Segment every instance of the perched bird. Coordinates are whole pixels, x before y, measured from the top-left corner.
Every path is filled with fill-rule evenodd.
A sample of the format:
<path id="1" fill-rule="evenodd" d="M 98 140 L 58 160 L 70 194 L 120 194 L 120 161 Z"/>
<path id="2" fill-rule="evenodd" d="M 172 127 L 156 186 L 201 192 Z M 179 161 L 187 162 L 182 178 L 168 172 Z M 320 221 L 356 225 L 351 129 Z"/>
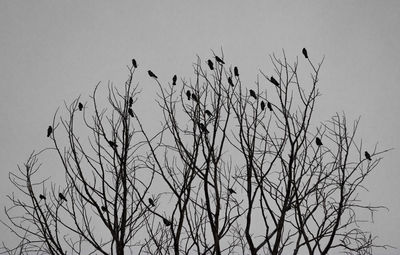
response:
<path id="1" fill-rule="evenodd" d="M 109 147 L 116 148 L 119 146 L 113 141 L 108 141 L 108 144 L 111 146 Z"/>
<path id="2" fill-rule="evenodd" d="M 196 95 L 193 93 L 191 95 L 193 101 L 197 102 L 198 104 L 198 99 Z"/>
<path id="3" fill-rule="evenodd" d="M 234 70 L 234 74 L 237 78 L 239 76 L 239 72 L 237 67 L 235 65 Z"/>
<path id="4" fill-rule="evenodd" d="M 49 136 L 51 135 L 53 131 L 52 126 L 49 126 L 47 130 L 47 137 L 51 137 Z"/>
<path id="5" fill-rule="evenodd" d="M 322 146 L 323 144 L 320 138 L 317 137 L 315 141 L 316 141 L 316 145 L 318 146 Z"/>
<path id="6" fill-rule="evenodd" d="M 186 92 L 187 100 L 190 100 L 191 96 L 191 94 L 190 90 L 187 90 Z"/>
<path id="7" fill-rule="evenodd" d="M 273 111 L 272 104 L 269 102 L 267 102 L 267 108 L 271 111 Z"/>
<path id="8" fill-rule="evenodd" d="M 129 107 L 132 107 L 133 103 L 133 99 L 131 96 L 129 99 Z"/>
<path id="9" fill-rule="evenodd" d="M 255 99 L 257 99 L 257 96 L 254 90 L 250 89 L 249 92 L 250 92 L 250 96 L 254 98 Z"/>
<path id="10" fill-rule="evenodd" d="M 78 105 L 79 111 L 82 111 L 83 107 L 83 105 L 80 101 Z"/>
<path id="11" fill-rule="evenodd" d="M 214 70 L 213 62 L 209 59 L 207 62 L 208 65 L 211 70 Z"/>
<path id="12" fill-rule="evenodd" d="M 265 102 L 263 101 L 262 100 L 260 106 L 262 111 L 264 111 L 265 107 Z"/>
<path id="13" fill-rule="evenodd" d="M 308 59 L 308 54 L 306 49 L 304 48 L 303 47 L 302 52 L 303 54 L 306 59 Z"/>
<path id="14" fill-rule="evenodd" d="M 205 133 L 208 134 L 209 132 L 205 125 L 206 124 L 200 123 L 199 124 L 200 130 Z"/>
<path id="15" fill-rule="evenodd" d="M 172 79 L 172 85 L 176 85 L 177 79 L 177 75 L 174 75 Z"/>
<path id="16" fill-rule="evenodd" d="M 148 75 L 153 78 L 157 79 L 158 77 L 150 70 L 148 70 Z"/>
<path id="17" fill-rule="evenodd" d="M 39 196 L 40 200 L 43 200 L 41 199 L 46 200 L 46 197 L 44 195 L 40 194 Z"/>
<path id="18" fill-rule="evenodd" d="M 149 198 L 148 201 L 150 206 L 153 207 L 155 206 L 154 200 L 151 198 Z"/>
<path id="19" fill-rule="evenodd" d="M 128 113 L 131 117 L 135 117 L 134 116 L 132 108 L 130 108 L 128 109 Z"/>
<path id="20" fill-rule="evenodd" d="M 231 188 L 228 188 L 228 191 L 230 195 L 232 194 L 236 194 L 236 191 Z"/>
<path id="21" fill-rule="evenodd" d="M 132 66 L 135 68 L 137 68 L 137 63 L 135 59 L 133 57 L 132 62 Z"/>
<path id="22" fill-rule="evenodd" d="M 216 61 L 222 65 L 226 63 L 220 58 L 221 57 L 216 56 L 215 57 Z"/>
<path id="23" fill-rule="evenodd" d="M 370 161 L 372 160 L 371 155 L 367 152 L 369 151 L 365 151 L 364 155 L 365 153 L 365 158 Z"/>
<path id="24" fill-rule="evenodd" d="M 234 85 L 231 77 L 228 77 L 228 84 L 233 87 Z"/>
<path id="25" fill-rule="evenodd" d="M 212 115 L 212 114 L 209 110 L 205 110 L 205 114 L 209 116 L 210 118 Z"/>
<path id="26" fill-rule="evenodd" d="M 164 222 L 165 226 L 167 226 L 167 227 L 172 225 L 171 221 L 167 220 L 169 219 L 163 218 L 163 224 Z"/>
<path id="27" fill-rule="evenodd" d="M 274 84 L 274 85 L 279 87 L 280 83 L 279 85 L 278 81 L 272 76 L 271 75 L 270 82 Z"/>
<path id="28" fill-rule="evenodd" d="M 63 200 L 67 201 L 67 200 L 63 194 L 62 193 L 58 193 L 60 194 L 58 195 L 61 200 Z"/>
<path id="29" fill-rule="evenodd" d="M 101 206 L 101 210 L 104 212 L 107 212 L 108 211 L 106 206 L 102 205 L 104 206 Z"/>

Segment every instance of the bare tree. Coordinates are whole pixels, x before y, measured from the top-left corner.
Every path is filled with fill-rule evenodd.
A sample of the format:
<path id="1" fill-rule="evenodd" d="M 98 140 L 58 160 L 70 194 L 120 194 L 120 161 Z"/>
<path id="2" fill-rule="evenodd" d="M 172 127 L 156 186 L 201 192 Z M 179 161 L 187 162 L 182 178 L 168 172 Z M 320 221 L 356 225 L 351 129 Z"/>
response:
<path id="1" fill-rule="evenodd" d="M 33 181 L 39 168 L 38 156 L 45 152 L 33 153 L 17 174 L 10 173 L 10 179 L 27 199 L 9 196 L 14 206 L 5 210 L 10 221 L 9 228 L 22 240 L 15 249 L 3 249 L 7 253 L 22 253 L 79 254 L 83 253 L 122 254 L 129 253 L 160 254 L 325 254 L 336 250 L 351 254 L 372 254 L 372 247 L 389 247 L 375 244 L 373 235 L 361 229 L 359 216 L 365 211 L 372 215 L 379 207 L 364 204 L 357 198 L 365 179 L 379 163 L 385 150 L 371 149 L 367 152 L 356 135 L 359 119 L 348 125 L 345 114 L 337 114 L 325 122 L 315 122 L 313 117 L 316 102 L 320 95 L 318 89 L 320 64 L 314 64 L 304 48 L 302 59 L 289 64 L 284 51 L 281 58 L 272 54 L 273 75 L 261 72 L 262 82 L 258 77 L 254 86 L 243 86 L 238 67 L 229 67 L 224 57 L 215 55 L 204 63 L 199 58 L 193 66 L 195 77 L 193 81 L 179 80 L 175 74 L 167 86 L 150 69 L 146 72 L 159 88 L 157 103 L 162 112 L 162 127 L 155 134 L 142 122 L 133 108 L 138 92 L 137 86 L 132 85 L 137 65 L 135 60 L 129 68 L 129 77 L 121 92 L 112 85 L 108 86 L 109 111 L 101 109 L 97 97 L 98 83 L 91 98 L 94 105 L 86 107 L 78 99 L 66 106 L 68 117 L 57 122 L 57 112 L 48 131 L 53 144 L 51 152 L 55 151 L 58 155 L 65 174 L 65 183 L 62 187 L 52 183 L 48 192 L 48 180 Z M 309 79 L 302 77 L 298 69 L 298 62 L 308 65 L 311 75 Z M 81 140 L 78 130 L 87 130 L 88 141 Z M 65 136 L 59 136 L 60 129 L 65 130 Z"/>

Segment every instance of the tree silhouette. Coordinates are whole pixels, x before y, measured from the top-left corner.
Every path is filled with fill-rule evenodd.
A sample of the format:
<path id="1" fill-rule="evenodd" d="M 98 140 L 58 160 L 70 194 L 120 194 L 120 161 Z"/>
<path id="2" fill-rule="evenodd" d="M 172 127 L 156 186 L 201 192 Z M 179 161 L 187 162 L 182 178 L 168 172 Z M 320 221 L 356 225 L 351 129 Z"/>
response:
<path id="1" fill-rule="evenodd" d="M 299 62 L 289 63 L 284 52 L 281 59 L 272 54 L 271 60 L 280 83 L 271 76 L 263 76 L 277 87 L 263 86 L 257 81 L 255 90 L 246 88 L 235 65 L 233 71 L 223 60 L 214 55 L 219 67 L 214 69 L 212 61 L 208 59 L 206 69 L 199 58 L 194 65 L 194 78 L 177 86 L 175 81 L 162 81 L 149 70 L 149 74 L 158 90 L 156 101 L 161 111 L 161 128 L 155 130 L 148 128 L 138 112 L 133 113 L 133 104 L 140 99 L 135 79 L 137 63 L 132 61 L 127 81 L 119 90 L 111 84 L 108 88 L 108 107 L 101 107 L 97 95 L 100 84 L 95 87 L 87 114 L 77 116 L 76 106 L 79 98 L 66 107 L 66 117 L 57 111 L 47 132 L 53 147 L 31 155 L 18 173 L 10 173 L 10 180 L 21 194 L 8 196 L 13 205 L 5 211 L 9 219 L 8 226 L 20 241 L 15 249 L 4 248 L 4 253 L 15 254 L 129 254 L 330 254 L 336 251 L 352 254 L 372 254 L 374 247 L 389 247 L 376 244 L 372 235 L 359 227 L 359 211 L 364 210 L 373 214 L 379 207 L 363 204 L 357 194 L 364 186 L 364 181 L 378 165 L 385 150 L 374 149 L 370 154 L 364 150 L 356 135 L 359 119 L 349 125 L 345 115 L 336 114 L 328 121 L 318 124 L 314 117 L 315 104 L 320 95 L 318 86 L 321 63 L 306 62 L 311 74 L 303 79 L 297 71 Z M 48 153 L 56 153 L 66 181 L 60 184 L 36 176 L 40 168 L 39 157 L 44 157 Z"/>

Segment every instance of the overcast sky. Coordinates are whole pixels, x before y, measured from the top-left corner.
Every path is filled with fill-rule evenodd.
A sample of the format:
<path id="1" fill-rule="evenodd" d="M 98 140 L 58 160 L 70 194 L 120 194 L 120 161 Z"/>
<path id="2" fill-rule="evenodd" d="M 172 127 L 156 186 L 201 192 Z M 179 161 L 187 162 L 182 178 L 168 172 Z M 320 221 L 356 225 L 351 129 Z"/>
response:
<path id="1" fill-rule="evenodd" d="M 267 55 L 284 51 L 292 62 L 301 52 L 301 48 L 306 47 L 312 60 L 317 62 L 325 56 L 325 60 L 320 76 L 320 89 L 323 95 L 317 105 L 319 113 L 314 118 L 321 121 L 329 119 L 334 113 L 344 111 L 351 120 L 361 116 L 359 136 L 363 138 L 364 146 L 372 148 L 377 142 L 381 149 L 392 148 L 376 171 L 372 173 L 367 184 L 369 192 L 362 197 L 367 203 L 385 205 L 390 211 L 383 210 L 375 214 L 375 223 L 371 228 L 379 237 L 378 241 L 400 247 L 400 171 L 398 166 L 400 142 L 400 103 L 398 99 L 400 91 L 400 1 L 246 1 L 125 1 L 64 1 L 11 1 L 1 0 L 0 5 L 0 163 L 0 207 L 7 205 L 6 195 L 12 190 L 8 180 L 8 171 L 16 171 L 16 165 L 22 163 L 33 150 L 38 150 L 50 145 L 50 140 L 45 138 L 46 129 L 58 107 L 80 95 L 86 100 L 97 82 L 113 81 L 122 85 L 127 76 L 126 68 L 132 57 L 137 59 L 139 67 L 137 79 L 143 91 L 137 106 L 144 114 L 144 122 L 151 123 L 147 109 L 151 110 L 156 93 L 155 83 L 147 75 L 147 70 L 152 69 L 158 76 L 161 82 L 168 82 L 174 73 L 187 78 L 192 77 L 192 63 L 196 61 L 196 54 L 205 59 L 211 56 L 211 50 L 218 52 L 223 49 L 226 61 L 240 67 L 242 80 L 252 86 L 260 69 L 269 72 L 273 70 Z M 55 175 L 63 176 L 63 172 L 44 167 L 43 171 Z M 386 250 L 378 254 L 398 254 L 399 250 Z M 0 212 L 0 218 L 4 219 L 4 212 Z"/>

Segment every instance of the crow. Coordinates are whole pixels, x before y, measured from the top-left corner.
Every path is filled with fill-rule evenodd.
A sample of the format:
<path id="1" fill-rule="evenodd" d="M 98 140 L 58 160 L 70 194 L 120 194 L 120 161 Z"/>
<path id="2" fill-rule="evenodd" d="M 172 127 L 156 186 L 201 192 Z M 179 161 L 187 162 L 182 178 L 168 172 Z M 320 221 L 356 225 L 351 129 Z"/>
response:
<path id="1" fill-rule="evenodd" d="M 44 195 L 40 194 L 39 196 L 40 200 L 43 200 L 41 199 L 46 200 L 46 197 Z"/>
<path id="2" fill-rule="evenodd" d="M 228 77 L 228 84 L 233 87 L 234 85 L 231 77 Z"/>
<path id="3" fill-rule="evenodd" d="M 116 148 L 119 146 L 113 141 L 108 141 L 108 144 L 111 146 L 109 147 Z"/>
<path id="4" fill-rule="evenodd" d="M 60 194 L 58 195 L 61 200 L 63 200 L 67 201 L 67 200 L 63 194 L 62 193 L 58 193 Z"/>
<path id="5" fill-rule="evenodd" d="M 149 198 L 148 201 L 150 206 L 153 207 L 155 206 L 154 200 L 151 198 Z"/>
<path id="6" fill-rule="evenodd" d="M 216 61 L 222 65 L 226 63 L 220 58 L 221 57 L 216 56 L 215 57 Z"/>
<path id="7" fill-rule="evenodd" d="M 250 96 L 254 98 L 255 99 L 257 99 L 257 96 L 254 90 L 250 89 L 249 92 L 250 90 Z"/>
<path id="8" fill-rule="evenodd" d="M 234 74 L 237 78 L 239 76 L 239 72 L 237 67 L 235 65 L 234 70 Z"/>
<path id="9" fill-rule="evenodd" d="M 212 117 L 212 113 L 208 110 L 205 110 L 205 114 L 209 116 L 210 117 Z"/>
<path id="10" fill-rule="evenodd" d="M 316 145 L 318 146 L 322 146 L 323 144 L 320 138 L 317 137 L 315 141 L 316 141 Z"/>
<path id="11" fill-rule="evenodd" d="M 228 191 L 230 195 L 232 194 L 236 194 L 236 191 L 231 188 L 228 188 Z"/>
<path id="12" fill-rule="evenodd" d="M 132 108 L 130 108 L 128 109 L 128 113 L 131 117 L 135 117 L 134 116 Z"/>
<path id="13" fill-rule="evenodd" d="M 167 226 L 167 227 L 172 225 L 171 221 L 167 220 L 169 219 L 163 218 L 163 224 L 164 222 L 165 226 Z"/>
<path id="14" fill-rule="evenodd" d="M 267 102 L 267 108 L 271 111 L 273 111 L 272 104 L 269 102 Z"/>
<path id="15" fill-rule="evenodd" d="M 157 79 L 158 77 L 150 70 L 148 70 L 148 75 L 153 78 Z"/>
<path id="16" fill-rule="evenodd" d="M 209 59 L 207 62 L 208 65 L 211 70 L 214 70 L 213 62 Z"/>
<path id="17" fill-rule="evenodd" d="M 177 75 L 174 75 L 172 79 L 172 85 L 176 85 L 177 79 Z"/>
<path id="18" fill-rule="evenodd" d="M 279 87 L 280 85 L 276 79 L 272 76 L 271 75 L 270 82 L 272 83 L 276 86 Z"/>
<path id="19" fill-rule="evenodd" d="M 306 49 L 304 48 L 303 47 L 302 52 L 303 54 L 306 59 L 308 59 L 308 54 Z"/>
<path id="20" fill-rule="evenodd" d="M 262 100 L 260 106 L 262 111 L 264 111 L 265 107 L 265 102 L 263 101 Z"/>
<path id="21" fill-rule="evenodd" d="M 132 66 L 135 68 L 137 68 L 137 63 L 135 59 L 132 59 Z"/>
<path id="22" fill-rule="evenodd" d="M 108 211 L 106 206 L 102 205 L 104 206 L 101 206 L 101 210 L 104 212 L 107 212 Z"/>
<path id="23" fill-rule="evenodd" d="M 47 137 L 51 137 L 49 136 L 51 135 L 53 131 L 52 126 L 49 126 L 47 130 Z"/>
<path id="24" fill-rule="evenodd" d="M 191 96 L 191 94 L 190 90 L 187 90 L 186 92 L 187 100 L 190 100 Z"/>
<path id="25" fill-rule="evenodd" d="M 194 100 L 197 104 L 198 103 L 198 99 L 196 95 L 193 93 L 191 95 L 193 102 Z"/>
<path id="26" fill-rule="evenodd" d="M 367 152 L 369 151 L 365 151 L 364 155 L 365 153 L 365 158 L 370 161 L 372 160 L 371 155 Z"/>
<path id="27" fill-rule="evenodd" d="M 129 107 L 132 107 L 133 103 L 133 99 L 131 96 L 129 99 Z"/>
<path id="28" fill-rule="evenodd" d="M 79 111 L 82 111 L 83 107 L 83 105 L 80 101 L 78 105 Z"/>

